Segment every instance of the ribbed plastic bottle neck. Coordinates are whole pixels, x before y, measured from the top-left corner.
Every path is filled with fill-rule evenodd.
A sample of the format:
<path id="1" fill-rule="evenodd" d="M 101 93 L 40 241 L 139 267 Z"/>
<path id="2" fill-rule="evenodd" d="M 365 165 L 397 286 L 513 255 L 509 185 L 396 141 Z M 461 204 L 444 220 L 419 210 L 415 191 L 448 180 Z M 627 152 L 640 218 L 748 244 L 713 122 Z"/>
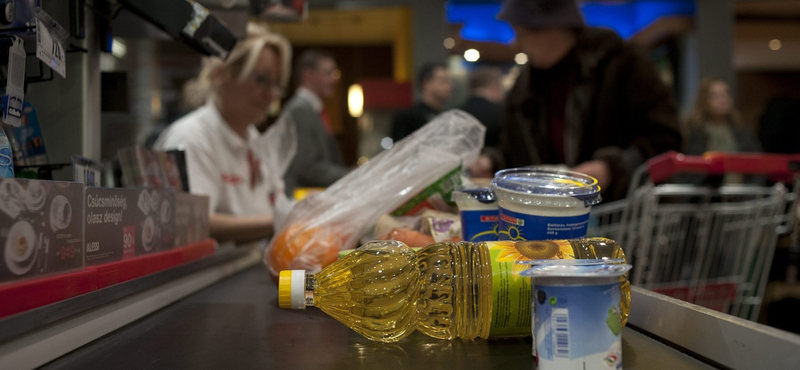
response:
<path id="1" fill-rule="evenodd" d="M 455 301 L 464 303 L 455 305 L 456 322 L 461 323 L 455 327 L 454 336 L 465 339 L 488 338 L 491 325 L 492 297 L 492 274 L 490 257 L 487 246 L 483 243 L 462 242 L 457 244 L 454 253 L 454 265 L 457 279 L 457 285 Z"/>
<path id="2" fill-rule="evenodd" d="M 315 297 L 314 290 L 315 292 L 316 279 L 313 274 L 305 274 L 304 295 L 304 300 L 305 306 L 315 306 Z"/>
<path id="3" fill-rule="evenodd" d="M 492 299 L 492 280 L 490 260 L 488 249 L 485 245 L 466 242 L 457 244 L 450 242 L 442 242 L 428 246 L 417 253 L 419 260 L 423 283 L 419 304 L 420 314 L 417 330 L 432 337 L 440 339 L 452 339 L 456 338 L 471 339 L 488 337 L 491 323 Z"/>

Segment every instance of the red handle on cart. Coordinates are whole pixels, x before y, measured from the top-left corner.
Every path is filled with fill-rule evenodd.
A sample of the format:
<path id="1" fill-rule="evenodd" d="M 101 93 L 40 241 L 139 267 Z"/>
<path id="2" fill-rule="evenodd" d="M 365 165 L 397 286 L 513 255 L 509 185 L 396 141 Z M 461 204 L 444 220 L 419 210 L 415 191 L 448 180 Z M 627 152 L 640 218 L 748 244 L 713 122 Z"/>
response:
<path id="1" fill-rule="evenodd" d="M 772 181 L 791 182 L 794 173 L 800 173 L 800 154 L 792 154 L 738 153 L 710 152 L 700 156 L 691 156 L 671 151 L 649 159 L 647 163 L 649 176 L 652 182 L 658 184 L 678 173 L 702 173 L 716 175 L 722 175 L 727 173 L 754 174 L 767 175 Z"/>

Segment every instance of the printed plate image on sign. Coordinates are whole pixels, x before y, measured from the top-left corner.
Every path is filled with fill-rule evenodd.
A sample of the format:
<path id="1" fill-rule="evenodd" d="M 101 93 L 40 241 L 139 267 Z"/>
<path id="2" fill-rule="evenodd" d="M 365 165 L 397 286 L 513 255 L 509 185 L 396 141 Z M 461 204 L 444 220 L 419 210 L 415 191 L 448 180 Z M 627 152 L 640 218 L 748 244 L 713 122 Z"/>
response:
<path id="1" fill-rule="evenodd" d="M 84 261 L 83 250 L 83 207 L 79 207 L 83 190 L 82 184 L 74 183 L 20 179 L 2 179 L 0 183 L 0 249 L 0 282 L 83 268 Z"/>

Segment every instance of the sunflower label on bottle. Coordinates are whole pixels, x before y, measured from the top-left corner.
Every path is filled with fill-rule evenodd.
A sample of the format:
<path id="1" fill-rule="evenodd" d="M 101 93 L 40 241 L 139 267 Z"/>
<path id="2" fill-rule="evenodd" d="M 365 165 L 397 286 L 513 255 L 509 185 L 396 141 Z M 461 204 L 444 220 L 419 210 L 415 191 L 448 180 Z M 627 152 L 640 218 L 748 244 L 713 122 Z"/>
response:
<path id="1" fill-rule="evenodd" d="M 544 259 L 575 259 L 573 247 L 568 240 L 559 240 L 555 241 L 500 241 L 486 242 L 491 257 L 492 277 L 492 312 L 490 337 L 531 336 L 531 317 L 530 313 L 531 295 L 531 280 L 519 274 L 529 266 L 517 263 L 522 261 Z"/>

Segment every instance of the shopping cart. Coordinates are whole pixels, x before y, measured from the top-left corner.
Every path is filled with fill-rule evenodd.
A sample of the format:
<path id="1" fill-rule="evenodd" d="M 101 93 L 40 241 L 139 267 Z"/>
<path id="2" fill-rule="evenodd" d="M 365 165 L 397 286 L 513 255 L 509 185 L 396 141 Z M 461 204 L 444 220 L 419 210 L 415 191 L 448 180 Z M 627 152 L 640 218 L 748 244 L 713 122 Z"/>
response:
<path id="1" fill-rule="evenodd" d="M 633 266 L 631 280 L 633 284 L 686 301 L 751 320 L 757 320 L 778 236 L 791 231 L 797 214 L 797 197 L 800 181 L 800 155 L 738 154 L 711 153 L 698 158 L 671 152 L 651 159 L 634 173 L 627 199 L 593 207 L 588 235 L 609 237 L 618 240 L 626 251 Z M 765 174 L 774 185 L 736 185 L 710 186 L 664 183 L 675 174 L 702 173 L 719 176 L 735 173 L 746 175 Z M 790 190 L 783 184 L 791 184 Z"/>

